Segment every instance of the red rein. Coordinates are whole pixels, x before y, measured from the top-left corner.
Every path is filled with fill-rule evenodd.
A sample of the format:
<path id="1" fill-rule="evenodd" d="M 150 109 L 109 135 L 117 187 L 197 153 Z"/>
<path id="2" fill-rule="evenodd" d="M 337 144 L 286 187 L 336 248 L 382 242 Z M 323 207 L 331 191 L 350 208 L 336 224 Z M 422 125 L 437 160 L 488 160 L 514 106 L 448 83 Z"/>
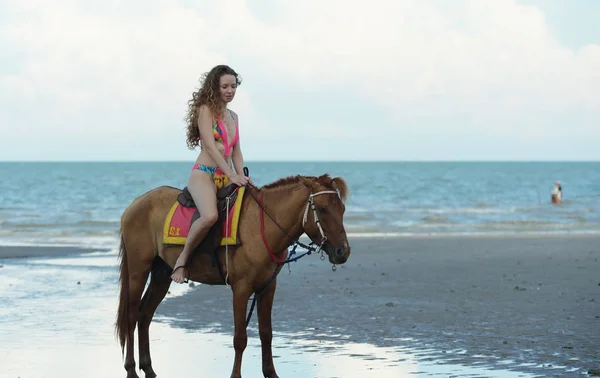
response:
<path id="1" fill-rule="evenodd" d="M 259 193 L 260 217 L 260 227 L 262 239 L 265 246 L 271 258 L 274 263 L 279 264 L 284 262 L 286 258 L 286 253 L 282 253 L 281 257 L 277 256 L 270 247 L 266 239 L 264 219 L 263 197 L 263 193 Z"/>

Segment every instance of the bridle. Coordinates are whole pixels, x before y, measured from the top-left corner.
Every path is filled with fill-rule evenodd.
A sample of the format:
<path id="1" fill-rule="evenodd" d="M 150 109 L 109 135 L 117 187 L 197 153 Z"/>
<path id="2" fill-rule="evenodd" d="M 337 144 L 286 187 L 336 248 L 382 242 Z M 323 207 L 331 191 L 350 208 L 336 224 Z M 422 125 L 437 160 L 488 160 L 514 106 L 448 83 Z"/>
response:
<path id="1" fill-rule="evenodd" d="M 341 199 L 341 195 L 339 190 L 325 190 L 314 193 L 310 192 L 304 212 L 302 222 L 302 228 L 305 234 L 306 232 L 305 226 L 308 219 L 309 207 L 312 211 L 314 221 L 318 229 L 321 236 L 320 244 L 316 247 L 314 241 L 307 245 L 294 238 L 276 222 L 274 218 L 265 210 L 263 203 L 263 193 L 259 192 L 258 198 L 250 189 L 246 191 L 253 197 L 260 209 L 260 223 L 261 235 L 264 244 L 272 260 L 277 265 L 271 277 L 263 287 L 256 291 L 252 299 L 252 303 L 246 318 L 246 328 L 251 318 L 258 296 L 273 282 L 279 271 L 279 267 L 291 262 L 296 261 L 304 256 L 322 252 L 324 243 L 328 241 L 320 222 L 314 201 L 314 197 L 325 194 L 336 194 Z M 284 254 L 279 257 L 274 252 L 269 245 L 266 239 L 264 224 L 264 214 L 266 214 L 281 231 L 291 240 L 294 246 L 290 255 Z M 297 257 L 291 258 L 291 255 L 295 253 L 296 246 L 300 246 L 307 250 L 307 251 Z M 248 184 L 255 189 L 260 190 L 254 184 Z M 335 272 L 335 263 L 332 268 Z M 321 259 L 325 259 L 322 255 Z M 228 279 L 225 279 L 226 284 Z"/>
<path id="2" fill-rule="evenodd" d="M 315 193 L 311 193 L 308 198 L 303 217 L 302 224 L 302 228 L 305 234 L 306 232 L 306 224 L 308 216 L 309 208 L 312 210 L 313 215 L 313 219 L 318 229 L 321 236 L 320 244 L 316 247 L 314 241 L 307 245 L 294 238 L 278 224 L 276 220 L 268 213 L 264 207 L 263 200 L 263 192 L 259 193 L 258 198 L 250 191 L 251 195 L 256 201 L 260 209 L 260 223 L 261 235 L 264 244 L 272 260 L 277 264 L 284 264 L 287 262 L 285 254 L 279 257 L 277 255 L 270 247 L 266 239 L 264 220 L 264 214 L 266 214 L 271 220 L 292 242 L 295 246 L 294 248 L 299 245 L 304 248 L 310 253 L 319 253 L 323 250 L 323 246 L 327 240 L 326 236 L 319 220 L 314 201 L 314 197 L 323 194 L 336 194 L 341 199 L 339 191 L 329 190 L 325 190 Z"/>
<path id="3" fill-rule="evenodd" d="M 264 214 L 266 214 L 281 231 L 291 240 L 294 245 L 292 252 L 293 254 L 297 246 L 301 246 L 307 250 L 307 254 L 314 252 L 318 253 L 322 251 L 323 246 L 327 239 L 317 213 L 314 201 L 314 197 L 324 194 L 336 194 L 342 202 L 340 190 L 325 190 L 314 193 L 310 192 L 307 202 L 302 222 L 302 230 L 306 233 L 305 227 L 308 216 L 309 206 L 312 210 L 313 218 L 321 236 L 321 241 L 318 247 L 313 246 L 316 244 L 311 239 L 311 243 L 307 245 L 294 238 L 276 222 L 274 218 L 265 210 L 263 203 L 263 193 L 252 183 L 248 183 L 249 186 L 259 191 L 258 199 L 251 189 L 247 191 L 253 197 L 260 209 L 260 221 L 261 235 L 263 242 L 273 261 L 277 264 L 284 264 L 289 261 L 285 255 L 281 258 L 277 257 L 268 244 L 265 233 L 264 226 Z M 243 172 L 245 176 L 249 177 L 249 171 L 247 167 L 243 167 Z M 227 208 L 229 208 L 229 197 L 227 200 Z"/>
<path id="4" fill-rule="evenodd" d="M 313 215 L 313 219 L 321 235 L 321 242 L 316 252 L 318 253 L 321 251 L 324 244 L 327 240 L 317 213 L 314 201 L 314 197 L 324 194 L 337 194 L 341 201 L 341 196 L 338 190 L 325 190 L 315 193 L 311 193 L 308 198 L 303 218 L 302 225 L 304 232 L 306 233 L 305 225 L 307 221 L 308 216 L 309 206 L 311 207 Z"/>

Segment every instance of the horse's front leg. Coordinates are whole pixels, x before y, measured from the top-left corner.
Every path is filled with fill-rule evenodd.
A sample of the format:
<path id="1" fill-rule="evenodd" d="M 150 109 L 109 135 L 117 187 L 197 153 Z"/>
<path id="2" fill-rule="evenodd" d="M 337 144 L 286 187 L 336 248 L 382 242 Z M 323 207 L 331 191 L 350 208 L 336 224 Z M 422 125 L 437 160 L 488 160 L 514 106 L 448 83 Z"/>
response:
<path id="1" fill-rule="evenodd" d="M 233 301 L 234 323 L 234 335 L 233 342 L 235 353 L 234 364 L 231 376 L 233 378 L 241 378 L 241 370 L 242 356 L 247 344 L 246 316 L 247 306 L 251 291 L 249 284 L 243 283 L 237 283 L 233 288 Z"/>
<path id="2" fill-rule="evenodd" d="M 258 298 L 257 310 L 258 314 L 259 330 L 262 352 L 262 369 L 264 377 L 271 378 L 279 378 L 274 367 L 272 353 L 272 323 L 271 318 L 273 301 L 276 288 L 276 280 L 275 278 L 268 288 L 265 289 Z"/>

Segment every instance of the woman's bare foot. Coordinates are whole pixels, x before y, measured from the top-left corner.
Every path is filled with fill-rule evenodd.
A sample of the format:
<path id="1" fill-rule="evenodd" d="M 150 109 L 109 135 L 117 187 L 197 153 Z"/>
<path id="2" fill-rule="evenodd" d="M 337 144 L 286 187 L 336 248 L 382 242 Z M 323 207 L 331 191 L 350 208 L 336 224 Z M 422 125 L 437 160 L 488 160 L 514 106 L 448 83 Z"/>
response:
<path id="1" fill-rule="evenodd" d="M 186 276 L 185 263 L 180 263 L 178 258 L 178 260 L 175 265 L 175 267 L 172 273 L 171 278 L 174 282 L 181 284 L 182 283 L 187 282 Z M 182 265 L 177 265 L 180 264 Z"/>

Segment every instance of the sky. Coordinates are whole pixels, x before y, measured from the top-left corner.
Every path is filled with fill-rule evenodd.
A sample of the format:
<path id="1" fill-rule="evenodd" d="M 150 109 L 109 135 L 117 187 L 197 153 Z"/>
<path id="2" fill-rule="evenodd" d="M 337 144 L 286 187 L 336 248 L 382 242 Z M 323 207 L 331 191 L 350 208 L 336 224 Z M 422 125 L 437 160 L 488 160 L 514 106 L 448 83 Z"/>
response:
<path id="1" fill-rule="evenodd" d="M 229 64 L 244 79 L 230 107 L 239 114 L 242 152 L 247 161 L 334 160 L 407 160 L 411 161 L 450 160 L 600 160 L 600 22 L 600 1 L 594 0 L 343 0 L 245 0 L 143 0 L 53 0 L 0 0 L 0 161 L 194 161 L 199 151 L 188 151 L 185 140 L 187 101 L 198 87 L 200 76 L 216 64 Z"/>

